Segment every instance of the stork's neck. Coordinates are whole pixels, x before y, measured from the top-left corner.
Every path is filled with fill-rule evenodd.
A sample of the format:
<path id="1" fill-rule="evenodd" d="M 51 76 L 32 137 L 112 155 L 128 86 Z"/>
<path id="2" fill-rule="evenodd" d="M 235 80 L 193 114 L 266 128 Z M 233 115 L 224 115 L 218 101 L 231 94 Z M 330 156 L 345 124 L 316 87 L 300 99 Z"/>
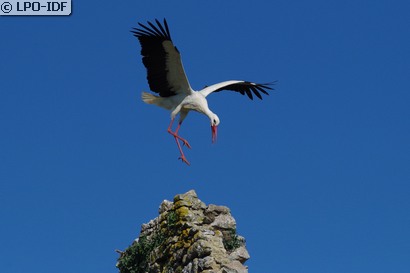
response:
<path id="1" fill-rule="evenodd" d="M 213 120 L 212 119 L 215 115 L 209 108 L 205 108 L 207 109 L 204 109 L 204 114 L 208 116 L 209 118 L 209 119 Z"/>

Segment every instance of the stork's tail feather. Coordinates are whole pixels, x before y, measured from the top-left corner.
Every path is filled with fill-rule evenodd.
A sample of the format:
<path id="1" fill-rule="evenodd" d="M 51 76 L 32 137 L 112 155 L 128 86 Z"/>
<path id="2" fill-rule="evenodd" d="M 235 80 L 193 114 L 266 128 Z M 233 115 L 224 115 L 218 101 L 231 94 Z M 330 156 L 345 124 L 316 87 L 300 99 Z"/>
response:
<path id="1" fill-rule="evenodd" d="M 144 102 L 148 104 L 157 104 L 158 100 L 160 99 L 159 97 L 146 92 L 142 92 L 141 97 Z"/>

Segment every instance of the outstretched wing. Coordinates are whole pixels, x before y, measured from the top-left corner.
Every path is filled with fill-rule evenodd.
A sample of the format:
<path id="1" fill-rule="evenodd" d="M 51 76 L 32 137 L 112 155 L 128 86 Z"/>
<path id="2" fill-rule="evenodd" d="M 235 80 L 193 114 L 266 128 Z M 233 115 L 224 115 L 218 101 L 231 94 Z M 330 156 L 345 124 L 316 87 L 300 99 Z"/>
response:
<path id="1" fill-rule="evenodd" d="M 147 78 L 151 91 L 158 93 L 162 97 L 167 97 L 182 93 L 190 94 L 192 91 L 183 67 L 180 54 L 178 50 L 173 44 L 171 38 L 169 29 L 166 20 L 163 21 L 163 25 L 156 19 L 156 25 L 150 22 L 147 22 L 149 26 L 138 23 L 141 28 L 133 28 L 132 32 L 138 39 L 141 45 L 141 55 L 143 56 L 142 61 L 147 70 Z"/>
<path id="2" fill-rule="evenodd" d="M 232 80 L 231 81 L 227 81 L 219 83 L 206 87 L 200 91 L 205 97 L 214 92 L 218 92 L 224 90 L 234 91 L 244 95 L 246 94 L 253 101 L 253 94 L 257 96 L 260 99 L 262 99 L 261 93 L 268 95 L 270 94 L 266 90 L 273 90 L 272 85 L 276 82 L 260 84 L 246 81 Z"/>

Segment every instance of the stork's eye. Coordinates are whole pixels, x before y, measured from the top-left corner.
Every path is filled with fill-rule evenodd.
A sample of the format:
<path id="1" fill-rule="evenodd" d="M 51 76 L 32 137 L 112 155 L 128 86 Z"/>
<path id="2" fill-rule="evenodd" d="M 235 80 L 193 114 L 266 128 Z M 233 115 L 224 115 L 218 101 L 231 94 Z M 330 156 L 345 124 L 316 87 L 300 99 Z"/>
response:
<path id="1" fill-rule="evenodd" d="M 214 118 L 213 123 L 216 124 L 216 120 Z"/>

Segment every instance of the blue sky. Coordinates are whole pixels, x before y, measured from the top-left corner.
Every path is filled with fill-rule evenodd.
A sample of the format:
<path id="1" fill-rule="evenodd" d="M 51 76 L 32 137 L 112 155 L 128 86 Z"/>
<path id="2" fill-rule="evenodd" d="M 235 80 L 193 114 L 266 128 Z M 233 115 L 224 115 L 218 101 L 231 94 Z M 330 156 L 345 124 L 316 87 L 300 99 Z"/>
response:
<path id="1" fill-rule="evenodd" d="M 157 216 L 157 208 L 163 199 L 171 200 L 175 194 L 195 189 L 203 202 L 229 206 L 237 221 L 238 232 L 246 238 L 251 258 L 247 263 L 251 272 L 408 272 L 410 247 L 410 32 L 409 1 L 275 1 L 144 1 L 73 1 L 73 15 L 66 17 L 0 17 L 0 218 L 0 272 L 26 272 L 117 272 L 115 249 L 125 249 L 139 233 L 140 225 Z M 212 145 L 208 118 L 196 113 L 189 114 L 179 133 L 190 141 L 193 150 L 186 150 L 190 168 L 177 160 L 178 151 L 172 137 L 165 132 L 169 122 L 169 112 L 140 102 L 140 92 L 148 89 L 138 41 L 128 31 L 138 23 L 165 17 L 168 21 L 174 42 L 182 54 L 184 65 L 192 87 L 196 89 L 224 80 L 241 79 L 259 82 L 279 80 L 274 91 L 262 101 L 254 101 L 230 92 L 213 94 L 209 98 L 210 107 L 221 119 L 217 144 Z"/>

